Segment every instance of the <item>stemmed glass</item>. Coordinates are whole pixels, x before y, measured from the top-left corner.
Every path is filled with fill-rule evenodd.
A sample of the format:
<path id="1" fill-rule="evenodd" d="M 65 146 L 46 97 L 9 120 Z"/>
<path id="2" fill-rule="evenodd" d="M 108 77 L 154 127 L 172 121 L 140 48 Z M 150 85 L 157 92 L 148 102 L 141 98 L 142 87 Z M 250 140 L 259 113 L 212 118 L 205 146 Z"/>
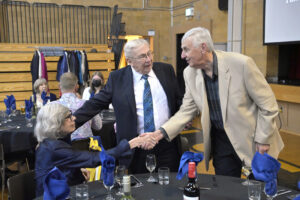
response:
<path id="1" fill-rule="evenodd" d="M 148 154 L 146 157 L 146 167 L 147 169 L 150 173 L 150 175 L 148 179 L 147 178 L 147 182 L 152 182 L 150 183 L 156 182 L 156 179 L 152 176 L 152 172 L 155 170 L 156 166 L 156 159 L 154 154 Z"/>
<path id="2" fill-rule="evenodd" d="M 266 189 L 266 183 L 264 187 L 264 192 L 267 197 L 267 200 L 271 200 L 277 196 L 277 181 L 275 178 L 275 182 L 276 186 L 275 185 L 276 189 L 276 192 L 273 194 L 267 194 Z"/>
<path id="3" fill-rule="evenodd" d="M 114 180 L 112 184 L 113 185 L 106 185 L 104 180 L 103 183 L 104 187 L 108 190 L 108 193 L 105 199 L 106 200 L 115 200 L 115 199 L 112 195 L 111 190 L 114 186 Z"/>
<path id="4" fill-rule="evenodd" d="M 250 166 L 246 166 L 243 160 L 242 173 L 245 177 L 246 175 L 246 178 L 247 180 L 243 182 L 242 181 L 242 185 L 247 186 L 250 184 L 249 179 L 249 177 L 252 172 L 252 168 Z"/>
<path id="5" fill-rule="evenodd" d="M 116 174 L 115 179 L 119 186 L 119 189 L 117 193 L 116 194 L 116 195 L 121 196 L 124 194 L 123 191 L 122 181 L 123 177 L 125 174 L 126 167 L 123 165 L 121 165 L 117 167 L 116 170 Z"/>
<path id="6" fill-rule="evenodd" d="M 27 127 L 33 127 L 33 124 L 31 123 L 32 117 L 32 113 L 30 112 L 26 112 L 25 116 L 26 124 Z"/>

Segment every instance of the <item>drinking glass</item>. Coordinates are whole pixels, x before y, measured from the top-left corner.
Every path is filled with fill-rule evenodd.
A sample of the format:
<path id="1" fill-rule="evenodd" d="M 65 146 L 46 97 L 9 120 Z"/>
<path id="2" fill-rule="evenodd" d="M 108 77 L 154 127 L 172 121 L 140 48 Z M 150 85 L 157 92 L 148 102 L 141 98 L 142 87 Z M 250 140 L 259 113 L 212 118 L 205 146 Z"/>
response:
<path id="1" fill-rule="evenodd" d="M 5 124 L 7 123 L 7 120 L 8 116 L 6 112 L 7 111 L 1 111 L 0 114 L 2 119 L 2 123 Z"/>
<path id="2" fill-rule="evenodd" d="M 148 154 L 146 157 L 146 167 L 147 169 L 150 173 L 150 175 L 148 179 L 147 178 L 147 182 L 156 182 L 156 179 L 152 176 L 152 172 L 155 170 L 156 166 L 156 159 L 154 154 Z"/>
<path id="3" fill-rule="evenodd" d="M 116 194 L 116 195 L 121 196 L 124 194 L 123 191 L 122 181 L 123 177 L 125 174 L 126 167 L 123 165 L 121 165 L 117 167 L 116 170 L 116 174 L 115 179 L 119 186 L 119 189 L 117 193 Z"/>
<path id="4" fill-rule="evenodd" d="M 32 119 L 32 113 L 30 112 L 26 112 L 25 116 L 26 124 L 27 127 L 33 127 L 33 124 L 31 123 Z"/>
<path id="5" fill-rule="evenodd" d="M 250 176 L 252 172 L 252 168 L 250 166 L 246 166 L 244 162 L 243 163 L 242 169 L 242 173 L 245 177 L 246 175 L 246 181 L 242 182 L 242 185 L 247 186 L 252 183 L 249 182 L 249 176 Z"/>
<path id="6" fill-rule="evenodd" d="M 115 200 L 115 199 L 112 194 L 111 191 L 111 190 L 114 186 L 114 179 L 113 182 L 111 185 L 106 185 L 104 180 L 103 183 L 104 187 L 108 190 L 107 196 L 106 196 L 105 200 Z"/>
<path id="7" fill-rule="evenodd" d="M 267 197 L 267 200 L 271 200 L 277 196 L 277 180 L 275 180 L 276 187 L 275 185 L 276 189 L 276 192 L 273 194 L 267 194 L 266 189 L 266 183 L 264 187 L 264 192 Z"/>
<path id="8" fill-rule="evenodd" d="M 26 114 L 25 113 L 25 106 L 23 105 L 22 104 L 20 108 L 21 114 L 22 115 Z"/>
<path id="9" fill-rule="evenodd" d="M 248 199 L 251 200 L 260 200 L 261 198 L 261 182 L 252 180 L 250 181 L 249 179 L 248 192 Z"/>

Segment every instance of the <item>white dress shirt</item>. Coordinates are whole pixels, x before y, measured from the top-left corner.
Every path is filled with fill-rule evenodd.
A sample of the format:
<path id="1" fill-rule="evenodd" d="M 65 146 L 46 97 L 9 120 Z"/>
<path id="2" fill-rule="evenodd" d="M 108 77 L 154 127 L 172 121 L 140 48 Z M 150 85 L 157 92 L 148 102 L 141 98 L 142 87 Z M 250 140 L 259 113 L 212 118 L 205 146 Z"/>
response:
<path id="1" fill-rule="evenodd" d="M 153 111 L 155 128 L 156 130 L 160 128 L 170 117 L 170 111 L 168 105 L 167 97 L 163 88 L 155 74 L 153 70 L 149 71 L 148 83 L 149 81 L 152 96 L 153 106 Z M 138 126 L 137 130 L 139 134 L 144 133 L 144 120 L 143 99 L 144 85 L 145 81 L 146 80 L 142 79 L 142 74 L 135 71 L 135 70 L 132 66 L 131 69 L 132 67 L 135 99 L 136 103 L 137 117 L 138 123 L 137 121 Z"/>

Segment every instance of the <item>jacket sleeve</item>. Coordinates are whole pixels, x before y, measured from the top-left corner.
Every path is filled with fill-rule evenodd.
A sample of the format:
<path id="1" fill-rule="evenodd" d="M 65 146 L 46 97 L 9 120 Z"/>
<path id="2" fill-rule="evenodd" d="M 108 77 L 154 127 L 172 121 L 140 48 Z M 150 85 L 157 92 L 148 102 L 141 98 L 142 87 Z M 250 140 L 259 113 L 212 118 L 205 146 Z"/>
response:
<path id="1" fill-rule="evenodd" d="M 252 58 L 248 58 L 244 66 L 243 74 L 246 88 L 249 95 L 256 104 L 258 106 L 257 123 L 255 132 L 255 136 L 254 141 L 260 143 L 265 144 L 269 144 L 269 140 L 277 128 L 276 124 L 275 119 L 278 114 L 278 106 L 273 92 L 263 75 L 259 70 Z"/>

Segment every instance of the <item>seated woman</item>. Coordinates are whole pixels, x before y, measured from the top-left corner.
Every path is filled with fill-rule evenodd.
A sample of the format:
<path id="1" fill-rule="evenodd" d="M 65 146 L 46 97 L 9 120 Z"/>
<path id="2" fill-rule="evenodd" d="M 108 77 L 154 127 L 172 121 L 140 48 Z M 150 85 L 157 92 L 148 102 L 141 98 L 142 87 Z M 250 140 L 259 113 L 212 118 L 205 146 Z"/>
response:
<path id="1" fill-rule="evenodd" d="M 38 145 L 36 151 L 35 170 L 36 176 L 36 195 L 39 196 L 43 194 L 43 180 L 49 172 L 55 166 L 64 173 L 70 186 L 82 183 L 85 179 L 81 171 L 81 168 L 94 167 L 101 165 L 100 156 L 100 152 L 96 152 L 73 150 L 71 146 L 68 142 L 70 139 L 70 135 L 75 129 L 75 118 L 69 110 L 68 108 L 60 104 L 51 103 L 44 106 L 41 109 L 38 113 L 36 121 L 36 126 L 34 132 L 38 142 Z M 130 149 L 141 146 L 143 142 L 142 137 L 137 137 L 129 141 L 123 139 L 118 146 L 106 151 L 106 153 L 118 159 L 117 157 L 131 152 Z"/>
<path id="2" fill-rule="evenodd" d="M 104 78 L 102 73 L 98 71 L 94 72 L 90 81 L 90 87 L 85 88 L 84 92 L 83 93 L 82 99 L 87 100 L 88 100 L 96 94 L 103 88 L 104 84 Z"/>
<path id="3" fill-rule="evenodd" d="M 35 92 L 33 100 L 36 104 L 37 107 L 40 108 L 43 106 L 42 92 L 45 92 L 46 94 L 47 100 L 48 98 L 47 104 L 50 101 L 55 101 L 57 99 L 55 94 L 51 93 L 48 96 L 48 83 L 45 78 L 38 78 L 34 83 L 34 92 Z"/>

